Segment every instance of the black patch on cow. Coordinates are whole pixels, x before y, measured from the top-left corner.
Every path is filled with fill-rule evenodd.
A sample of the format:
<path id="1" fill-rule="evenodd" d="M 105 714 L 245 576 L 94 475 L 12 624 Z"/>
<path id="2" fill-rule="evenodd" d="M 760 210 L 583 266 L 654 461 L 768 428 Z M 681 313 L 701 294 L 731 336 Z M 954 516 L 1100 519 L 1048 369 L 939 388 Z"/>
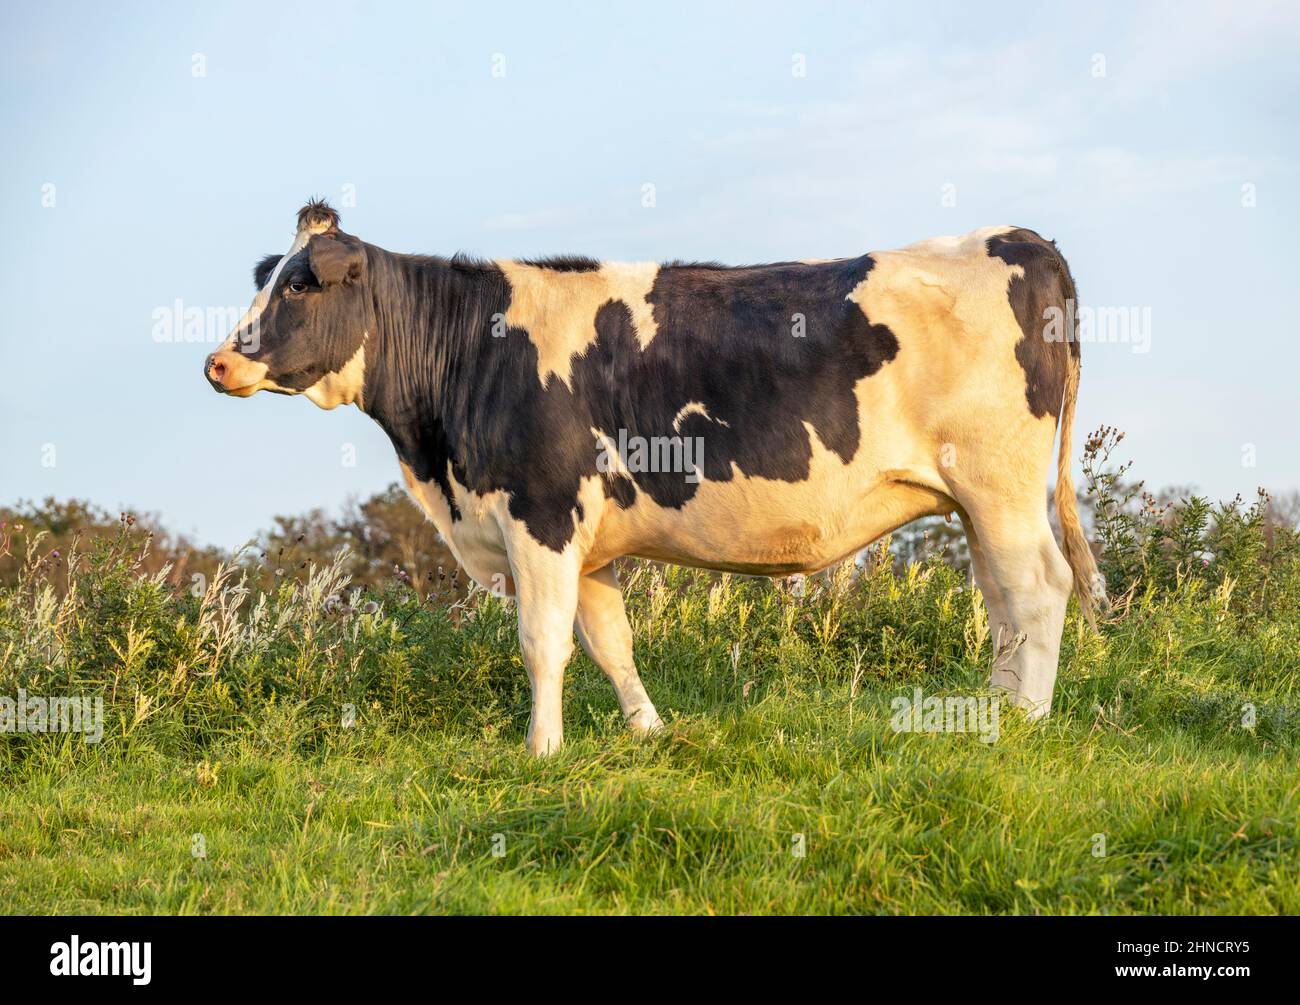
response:
<path id="1" fill-rule="evenodd" d="M 733 268 L 760 268 L 764 266 L 728 266 L 715 260 L 699 261 L 690 261 L 677 259 L 662 263 L 662 268 L 680 268 L 722 270 Z M 776 263 L 783 265 L 789 263 Z"/>
<path id="2" fill-rule="evenodd" d="M 736 469 L 748 476 L 796 482 L 809 476 L 812 448 L 804 423 L 810 425 L 824 445 L 848 463 L 861 443 L 855 383 L 875 373 L 898 353 L 898 340 L 885 325 L 873 325 L 848 295 L 868 276 L 874 261 L 865 256 L 853 260 L 809 265 L 794 263 L 731 269 L 708 266 L 664 266 L 647 298 L 653 307 L 658 334 L 644 351 L 638 351 L 627 305 L 601 309 L 596 326 L 602 340 L 616 341 L 618 355 L 629 360 L 628 386 L 637 388 L 637 400 L 618 417 L 632 435 L 702 437 L 704 477 L 716 481 L 730 481 Z M 632 473 L 637 485 L 663 506 L 680 506 L 693 496 L 697 486 L 675 475 Z M 707 414 L 690 411 L 673 428 L 673 419 L 689 403 L 699 403 Z"/>
<path id="3" fill-rule="evenodd" d="M 1039 418 L 1050 413 L 1058 421 L 1068 369 L 1081 357 L 1077 331 L 1064 332 L 1066 341 L 1050 341 L 1046 336 L 1050 326 L 1047 314 L 1050 307 L 1066 313 L 1068 301 L 1074 301 L 1077 315 L 1077 294 L 1068 266 L 1054 245 L 1029 229 L 1019 228 L 987 240 L 986 245 L 989 255 L 1022 268 L 1024 275 L 1011 277 L 1006 295 L 1023 333 L 1015 349 L 1016 358 L 1025 373 L 1027 402 L 1033 415 Z"/>
<path id="4" fill-rule="evenodd" d="M 613 472 L 604 472 L 601 476 L 603 490 L 606 497 L 611 498 L 623 509 L 629 509 L 636 501 L 636 489 L 633 481 L 624 474 Z"/>
<path id="5" fill-rule="evenodd" d="M 253 270 L 253 276 L 256 290 L 261 290 L 266 284 L 282 256 L 277 254 L 269 254 L 262 258 L 255 266 Z"/>
<path id="6" fill-rule="evenodd" d="M 566 256 L 562 255 L 520 260 L 521 264 L 559 272 L 587 272 L 598 271 L 601 267 L 601 261 L 587 256 Z"/>

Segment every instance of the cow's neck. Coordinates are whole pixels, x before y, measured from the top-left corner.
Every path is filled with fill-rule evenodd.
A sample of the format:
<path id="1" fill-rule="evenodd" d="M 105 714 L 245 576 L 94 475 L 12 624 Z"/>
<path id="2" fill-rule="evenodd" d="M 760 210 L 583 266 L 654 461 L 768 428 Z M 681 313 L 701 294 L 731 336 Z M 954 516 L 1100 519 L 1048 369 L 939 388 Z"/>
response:
<path id="1" fill-rule="evenodd" d="M 420 480 L 438 483 L 455 512 L 448 472 L 449 464 L 459 481 L 467 483 L 466 465 L 473 467 L 471 439 L 476 413 L 482 406 L 481 357 L 490 339 L 494 316 L 503 317 L 509 302 L 509 286 L 500 270 L 490 263 L 391 254 L 380 249 L 368 249 L 377 325 L 367 341 L 364 409 L 386 430 L 400 458 Z"/>

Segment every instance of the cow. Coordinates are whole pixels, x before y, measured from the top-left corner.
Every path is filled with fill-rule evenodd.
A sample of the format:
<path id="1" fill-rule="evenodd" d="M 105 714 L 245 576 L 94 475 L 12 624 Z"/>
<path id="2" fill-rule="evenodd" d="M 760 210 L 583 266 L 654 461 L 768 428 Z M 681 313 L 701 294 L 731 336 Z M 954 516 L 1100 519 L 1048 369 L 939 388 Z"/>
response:
<path id="1" fill-rule="evenodd" d="M 1096 566 L 1079 521 L 1070 468 L 1071 432 L 1080 376 L 1080 341 L 1051 323 L 1077 299 L 1073 278 L 1056 245 L 1024 227 L 998 226 L 855 257 L 736 267 L 707 263 L 628 264 L 580 257 L 501 261 L 392 253 L 341 230 L 338 212 L 317 199 L 300 209 L 292 247 L 256 265 L 254 302 L 223 345 L 205 360 L 205 377 L 222 394 L 244 398 L 261 390 L 305 396 L 323 409 L 354 404 L 381 425 L 394 446 L 407 489 L 475 582 L 516 599 L 520 647 L 533 694 L 526 749 L 544 755 L 563 743 L 562 681 L 575 636 L 612 684 L 628 727 L 641 734 L 664 727 L 634 665 L 632 636 L 613 563 L 625 556 L 751 575 L 780 576 L 824 570 L 903 524 L 926 515 L 959 515 L 992 625 L 1008 640 L 993 663 L 990 683 L 1035 719 L 1050 711 L 1068 599 L 1073 589 L 1089 624 L 1101 595 Z M 1043 496 L 1058 426 L 1055 504 L 1062 540 L 1055 542 Z"/>

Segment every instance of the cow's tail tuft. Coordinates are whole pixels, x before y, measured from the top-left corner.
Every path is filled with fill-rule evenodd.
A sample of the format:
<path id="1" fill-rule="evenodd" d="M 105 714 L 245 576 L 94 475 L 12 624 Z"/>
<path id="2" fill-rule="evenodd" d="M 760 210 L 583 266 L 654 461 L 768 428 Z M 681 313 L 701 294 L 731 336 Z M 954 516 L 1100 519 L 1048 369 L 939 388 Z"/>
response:
<path id="1" fill-rule="evenodd" d="M 1081 354 L 1076 332 L 1071 332 L 1071 352 L 1066 362 L 1067 370 L 1061 412 L 1057 476 L 1054 495 L 1056 511 L 1061 530 L 1063 552 L 1072 572 L 1074 589 L 1084 616 L 1090 626 L 1096 629 L 1096 610 L 1106 610 L 1108 603 L 1105 582 L 1100 573 L 1079 519 L 1077 499 L 1071 473 L 1072 456 L 1072 432 L 1081 368 Z M 1062 269 L 1065 291 L 1070 300 L 1076 298 L 1074 284 L 1062 259 Z"/>

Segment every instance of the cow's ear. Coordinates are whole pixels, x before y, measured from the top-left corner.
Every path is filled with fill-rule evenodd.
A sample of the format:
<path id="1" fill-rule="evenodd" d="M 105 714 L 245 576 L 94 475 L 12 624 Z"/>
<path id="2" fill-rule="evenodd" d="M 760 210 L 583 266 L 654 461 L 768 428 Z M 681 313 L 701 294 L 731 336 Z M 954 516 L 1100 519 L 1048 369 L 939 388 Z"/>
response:
<path id="1" fill-rule="evenodd" d="M 342 240 L 329 236 L 322 235 L 312 239 L 308 249 L 309 265 L 318 282 L 323 286 L 357 280 L 363 272 L 366 260 L 364 251 L 359 242 Z"/>
<path id="2" fill-rule="evenodd" d="M 264 287 L 274 269 L 279 262 L 282 256 L 275 254 L 270 254 L 261 259 L 254 268 L 253 275 L 256 289 L 260 290 Z"/>

